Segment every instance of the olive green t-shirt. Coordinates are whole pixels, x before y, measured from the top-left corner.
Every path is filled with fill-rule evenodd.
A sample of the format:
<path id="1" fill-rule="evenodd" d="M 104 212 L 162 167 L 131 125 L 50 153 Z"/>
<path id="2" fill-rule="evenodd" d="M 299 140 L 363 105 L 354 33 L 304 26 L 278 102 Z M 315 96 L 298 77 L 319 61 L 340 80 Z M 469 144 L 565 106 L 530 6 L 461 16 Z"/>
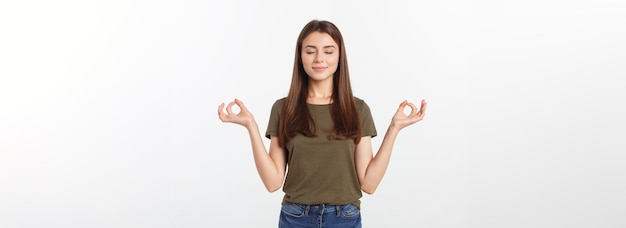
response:
<path id="1" fill-rule="evenodd" d="M 355 145 L 353 139 L 341 140 L 328 140 L 328 136 L 333 128 L 333 121 L 331 115 L 331 104 L 323 105 L 307 104 L 310 113 L 314 121 L 317 137 L 308 137 L 298 134 L 285 145 L 287 156 L 288 169 L 283 189 L 285 193 L 283 204 L 295 203 L 304 204 L 329 204 L 334 205 L 353 204 L 360 208 L 360 199 L 362 195 L 356 170 L 354 157 Z M 376 136 L 376 129 L 368 106 L 363 100 L 355 98 L 356 106 L 358 111 L 362 129 L 362 136 Z M 285 98 L 276 101 L 272 107 L 266 137 L 277 136 L 281 111 L 284 104 Z"/>

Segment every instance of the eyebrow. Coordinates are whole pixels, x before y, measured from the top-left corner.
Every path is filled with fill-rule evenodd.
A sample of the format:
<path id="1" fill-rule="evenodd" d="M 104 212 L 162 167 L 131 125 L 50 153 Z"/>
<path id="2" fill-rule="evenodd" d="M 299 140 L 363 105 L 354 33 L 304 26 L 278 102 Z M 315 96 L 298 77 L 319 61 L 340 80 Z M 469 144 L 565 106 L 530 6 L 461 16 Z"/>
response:
<path id="1" fill-rule="evenodd" d="M 323 48 L 337 48 L 333 45 L 326 45 L 328 46 L 324 46 Z M 309 48 L 309 47 L 313 48 L 317 48 L 315 46 L 311 45 L 307 45 L 303 48 Z"/>

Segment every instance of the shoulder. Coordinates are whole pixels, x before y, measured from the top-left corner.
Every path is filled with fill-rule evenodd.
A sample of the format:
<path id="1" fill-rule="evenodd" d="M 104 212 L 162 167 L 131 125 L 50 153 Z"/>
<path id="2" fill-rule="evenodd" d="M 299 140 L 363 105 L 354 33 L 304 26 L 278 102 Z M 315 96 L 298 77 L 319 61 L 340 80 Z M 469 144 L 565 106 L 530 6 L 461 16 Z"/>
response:
<path id="1" fill-rule="evenodd" d="M 364 100 L 358 97 L 354 96 L 354 99 L 357 104 L 360 103 L 364 103 Z"/>
<path id="2" fill-rule="evenodd" d="M 286 97 L 282 97 L 284 98 L 281 98 L 275 101 L 272 107 L 272 109 L 276 110 L 280 110 L 283 106 L 286 101 Z"/>
<path id="3" fill-rule="evenodd" d="M 355 103 L 357 110 L 369 109 L 369 108 L 366 102 L 362 99 L 358 97 L 354 97 Z"/>
<path id="4" fill-rule="evenodd" d="M 281 98 L 275 101 L 274 104 L 284 104 L 286 100 L 287 97 L 282 97 L 284 98 Z"/>
<path id="5" fill-rule="evenodd" d="M 282 98 L 281 98 L 275 101 L 274 104 L 274 105 L 278 105 L 277 104 L 282 106 L 286 101 L 286 98 L 288 97 L 284 97 Z"/>

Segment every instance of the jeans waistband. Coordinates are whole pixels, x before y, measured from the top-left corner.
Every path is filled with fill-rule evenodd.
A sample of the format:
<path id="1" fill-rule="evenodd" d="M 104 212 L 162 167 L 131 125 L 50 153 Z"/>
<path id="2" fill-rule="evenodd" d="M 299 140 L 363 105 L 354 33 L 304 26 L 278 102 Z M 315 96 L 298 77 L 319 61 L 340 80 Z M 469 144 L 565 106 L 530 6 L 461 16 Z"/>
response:
<path id="1" fill-rule="evenodd" d="M 340 205 L 320 204 L 309 204 L 311 205 L 303 204 L 294 204 L 304 209 L 307 213 L 309 212 L 328 213 L 336 212 L 340 212 L 341 208 L 344 205 Z"/>

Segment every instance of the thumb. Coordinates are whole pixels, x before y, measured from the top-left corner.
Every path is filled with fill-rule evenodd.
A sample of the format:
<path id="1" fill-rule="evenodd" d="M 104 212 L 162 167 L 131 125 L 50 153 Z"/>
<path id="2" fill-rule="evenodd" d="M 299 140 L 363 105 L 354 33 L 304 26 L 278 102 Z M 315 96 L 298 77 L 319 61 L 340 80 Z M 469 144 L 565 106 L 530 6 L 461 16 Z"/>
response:
<path id="1" fill-rule="evenodd" d="M 397 111 L 403 111 L 407 104 L 407 100 L 404 100 L 399 106 Z"/>
<path id="2" fill-rule="evenodd" d="M 244 110 L 248 110 L 247 109 L 242 101 L 238 99 L 235 99 L 235 103 L 240 107 L 240 109 Z"/>

